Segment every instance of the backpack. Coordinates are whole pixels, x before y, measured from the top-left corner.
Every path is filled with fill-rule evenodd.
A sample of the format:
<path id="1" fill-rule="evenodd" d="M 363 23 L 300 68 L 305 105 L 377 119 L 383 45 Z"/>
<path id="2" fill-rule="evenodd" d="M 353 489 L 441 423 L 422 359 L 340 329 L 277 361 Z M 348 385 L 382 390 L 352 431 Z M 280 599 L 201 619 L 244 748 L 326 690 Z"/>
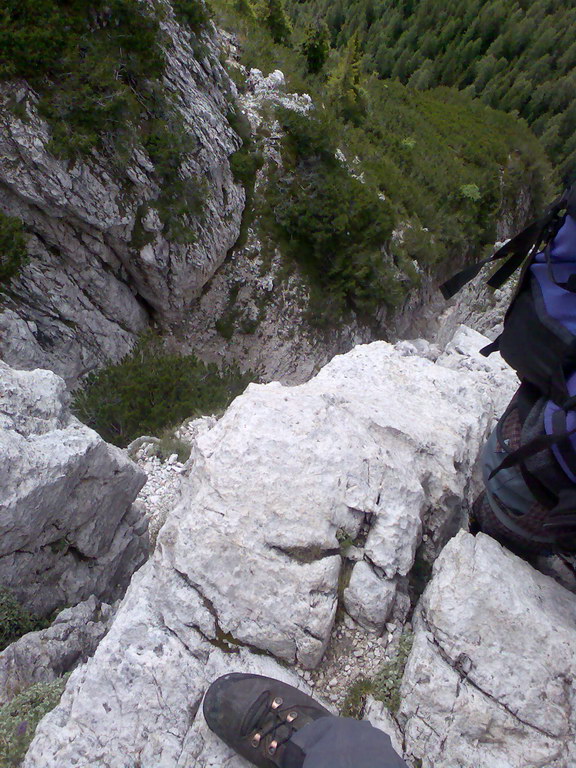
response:
<path id="1" fill-rule="evenodd" d="M 563 406 L 569 398 L 565 377 L 572 370 L 576 370 L 576 185 L 550 205 L 543 216 L 509 241 L 491 257 L 460 272 L 442 285 L 441 290 L 445 298 L 450 298 L 479 273 L 484 265 L 509 257 L 505 264 L 496 271 L 488 281 L 489 287 L 498 288 L 520 267 L 524 264 L 515 295 L 505 316 L 503 332 L 496 340 L 481 351 L 486 356 L 497 350 L 518 374 L 520 380 L 532 383 L 559 406 Z"/>
<path id="2" fill-rule="evenodd" d="M 510 241 L 491 257 L 461 272 L 441 286 L 444 297 L 449 298 L 474 277 L 485 264 L 507 257 L 508 261 L 493 274 L 487 284 L 497 289 L 523 264 L 517 289 L 505 316 L 503 331 L 497 339 L 481 351 L 485 356 L 496 350 L 516 371 L 522 383 L 497 428 L 499 445 L 506 445 L 503 459 L 485 478 L 486 490 L 492 502 L 493 524 L 508 528 L 508 537 L 522 538 L 522 532 L 544 547 L 546 543 L 554 548 L 576 549 L 576 187 L 568 190 L 549 207 L 543 216 Z M 534 498 L 521 517 L 513 515 L 498 503 L 496 488 L 504 489 L 504 475 L 512 484 L 520 477 Z M 500 440 L 503 426 L 516 424 L 513 441 Z"/>
<path id="3" fill-rule="evenodd" d="M 532 384 L 526 382 L 521 385 L 488 441 L 483 458 L 483 473 L 488 507 L 479 515 L 483 520 L 482 530 L 521 549 L 539 552 L 576 551 L 576 434 L 563 441 L 542 446 L 537 451 L 533 450 L 536 444 L 566 430 L 565 412 L 545 396 Z M 576 373 L 568 378 L 568 387 L 576 392 Z M 572 411 L 568 416 L 576 425 L 576 412 Z M 562 418 L 557 423 L 556 414 L 561 414 Z"/>

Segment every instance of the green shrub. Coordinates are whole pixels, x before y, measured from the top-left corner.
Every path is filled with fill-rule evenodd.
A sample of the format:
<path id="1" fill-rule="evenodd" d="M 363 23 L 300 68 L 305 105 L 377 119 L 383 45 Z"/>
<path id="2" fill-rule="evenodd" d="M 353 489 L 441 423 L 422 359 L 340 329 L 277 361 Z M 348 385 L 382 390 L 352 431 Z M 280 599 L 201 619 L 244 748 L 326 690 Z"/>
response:
<path id="1" fill-rule="evenodd" d="M 240 248 L 244 246 L 247 240 L 248 229 L 254 219 L 254 194 L 257 172 L 263 165 L 264 161 L 262 155 L 257 149 L 257 145 L 252 136 L 251 126 L 247 117 L 239 108 L 228 110 L 227 119 L 230 125 L 242 140 L 242 145 L 239 150 L 232 154 L 229 159 L 231 170 L 235 181 L 243 186 L 245 191 L 245 204 L 242 214 L 242 218 L 239 236 L 235 244 L 235 248 Z"/>
<path id="2" fill-rule="evenodd" d="M 467 199 L 475 202 L 480 200 L 482 196 L 479 187 L 475 184 L 465 184 L 460 187 L 460 192 L 463 197 Z"/>
<path id="3" fill-rule="evenodd" d="M 192 31 L 197 32 L 201 31 L 210 18 L 208 10 L 203 0 L 171 0 L 174 11 L 179 21 L 188 25 Z"/>
<path id="4" fill-rule="evenodd" d="M 18 273 L 21 267 L 27 261 L 27 246 L 22 221 L 18 218 L 7 216 L 0 212 L 0 286 L 8 281 Z"/>
<path id="5" fill-rule="evenodd" d="M 322 303 L 331 305 L 331 311 L 337 314 L 350 307 L 367 314 L 374 312 L 380 304 L 393 304 L 396 298 L 392 280 L 383 256 L 383 249 L 392 232 L 393 215 L 388 204 L 379 198 L 377 190 L 354 177 L 336 158 L 327 126 L 320 117 L 304 116 L 290 110 L 280 110 L 279 117 L 286 134 L 284 157 L 285 172 L 273 175 L 267 190 L 267 214 L 275 235 L 280 238 L 285 251 L 295 259 L 324 294 Z"/>
<path id="6" fill-rule="evenodd" d="M 400 689 L 405 667 L 412 647 L 414 636 L 410 632 L 400 637 L 396 656 L 391 661 L 384 663 L 373 679 L 360 678 L 355 681 L 350 688 L 341 709 L 341 716 L 362 719 L 366 700 L 369 695 L 380 701 L 384 702 L 386 707 L 395 715 L 400 707 Z"/>
<path id="7" fill-rule="evenodd" d="M 235 180 L 244 186 L 246 190 L 253 188 L 257 172 L 262 167 L 263 161 L 262 156 L 250 147 L 244 146 L 230 156 L 230 162 L 231 170 Z"/>
<path id="8" fill-rule="evenodd" d="M 0 651 L 4 650 L 8 645 L 27 633 L 45 628 L 49 625 L 49 621 L 35 616 L 26 611 L 18 602 L 11 591 L 3 587 L 0 587 Z"/>
<path id="9" fill-rule="evenodd" d="M 123 447 L 137 437 L 146 434 L 158 434 L 168 427 L 181 422 L 186 418 L 217 412 L 226 407 L 236 395 L 240 394 L 253 378 L 250 373 L 243 374 L 234 365 L 220 372 L 215 364 L 204 364 L 193 355 L 183 356 L 166 353 L 158 339 L 147 337 L 140 342 L 131 354 L 121 361 L 89 376 L 84 387 L 76 393 L 73 405 L 75 413 L 82 421 L 96 430 L 106 440 Z"/>
<path id="10" fill-rule="evenodd" d="M 374 698 L 385 703 L 386 707 L 395 715 L 400 707 L 400 689 L 405 667 L 412 648 L 414 637 L 410 632 L 401 636 L 395 658 L 388 662 L 384 663 L 373 680 L 373 689 L 372 691 Z"/>
<path id="11" fill-rule="evenodd" d="M 191 214 L 197 217 L 202 214 L 205 199 L 207 192 L 204 180 L 181 177 L 180 170 L 185 155 L 193 151 L 196 145 L 194 138 L 184 130 L 177 119 L 172 115 L 169 119 L 159 118 L 150 122 L 143 143 L 155 167 L 156 172 L 161 181 L 161 193 L 153 203 L 157 209 L 164 226 L 166 236 L 172 241 L 182 243 L 193 243 L 196 238 L 195 232 L 189 225 Z"/>
<path id="12" fill-rule="evenodd" d="M 36 683 L 17 695 L 8 703 L 0 707 L 0 765 L 4 768 L 16 768 L 20 765 L 31 742 L 38 724 L 42 718 L 58 704 L 65 687 L 69 674 L 50 683 Z"/>

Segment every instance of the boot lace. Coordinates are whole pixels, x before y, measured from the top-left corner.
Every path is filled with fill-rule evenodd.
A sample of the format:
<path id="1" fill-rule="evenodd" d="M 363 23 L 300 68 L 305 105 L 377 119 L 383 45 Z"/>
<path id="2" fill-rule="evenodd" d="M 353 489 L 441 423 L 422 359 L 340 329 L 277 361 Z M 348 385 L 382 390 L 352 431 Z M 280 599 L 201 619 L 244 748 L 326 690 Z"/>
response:
<path id="1" fill-rule="evenodd" d="M 283 699 L 278 696 L 270 700 L 269 692 L 262 692 L 251 711 L 253 716 L 248 719 L 251 746 L 255 749 L 264 748 L 268 754 L 274 755 L 280 746 L 290 740 L 296 730 L 294 723 L 299 714 L 295 708 L 283 707 Z M 268 738 L 267 746 L 264 746 Z"/>

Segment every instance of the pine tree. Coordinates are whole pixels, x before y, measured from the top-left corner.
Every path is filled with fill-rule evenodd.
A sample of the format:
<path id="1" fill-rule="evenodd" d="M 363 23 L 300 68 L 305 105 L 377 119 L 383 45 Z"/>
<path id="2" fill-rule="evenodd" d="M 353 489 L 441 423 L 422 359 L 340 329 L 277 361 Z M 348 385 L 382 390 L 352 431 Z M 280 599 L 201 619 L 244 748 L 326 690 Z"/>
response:
<path id="1" fill-rule="evenodd" d="M 265 22 L 272 36 L 273 41 L 278 44 L 289 45 L 292 32 L 292 28 L 284 7 L 282 0 L 266 0 Z"/>
<path id="2" fill-rule="evenodd" d="M 330 34 L 327 26 L 325 22 L 321 23 L 317 22 L 307 27 L 305 38 L 301 46 L 301 51 L 306 57 L 308 72 L 314 74 L 321 71 L 328 57 L 330 46 L 329 38 Z"/>
<path id="3" fill-rule="evenodd" d="M 360 72 L 361 50 L 357 32 L 351 37 L 341 58 L 328 81 L 328 87 L 332 100 L 341 114 L 345 119 L 355 121 L 365 112 L 365 102 L 364 95 L 360 86 Z"/>

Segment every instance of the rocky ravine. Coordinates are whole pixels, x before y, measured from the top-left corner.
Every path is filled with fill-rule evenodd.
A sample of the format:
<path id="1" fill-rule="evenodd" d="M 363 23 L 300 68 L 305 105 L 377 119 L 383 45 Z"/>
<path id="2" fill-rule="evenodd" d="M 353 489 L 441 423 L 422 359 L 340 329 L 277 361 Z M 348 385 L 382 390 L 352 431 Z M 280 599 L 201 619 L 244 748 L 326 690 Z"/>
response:
<path id="1" fill-rule="evenodd" d="M 278 248 L 271 255 L 259 240 L 259 226 L 257 220 L 248 229 L 245 245 L 235 249 L 209 282 L 201 296 L 188 313 L 178 336 L 178 347 L 184 351 L 199 353 L 203 359 L 222 364 L 239 362 L 242 367 L 257 372 L 262 381 L 279 380 L 285 383 L 302 383 L 312 376 L 336 354 L 349 350 L 357 344 L 375 340 L 374 329 L 360 322 L 352 312 L 346 323 L 328 328 L 314 326 L 307 312 L 310 288 L 294 263 L 291 274 L 286 275 L 286 263 Z M 273 113 L 277 105 L 305 114 L 315 108 L 308 94 L 293 94 L 286 91 L 284 75 L 278 69 L 265 77 L 259 69 L 248 70 L 236 61 L 238 53 L 232 36 L 224 36 L 228 52 L 228 64 L 237 68 L 246 79 L 245 91 L 238 99 L 238 103 L 249 122 L 265 164 L 256 177 L 256 190 L 265 184 L 271 170 L 282 166 L 280 146 L 283 136 L 282 128 Z M 223 337 L 222 323 L 227 326 Z"/>
<path id="2" fill-rule="evenodd" d="M 148 155 L 141 149 L 135 150 L 124 178 L 120 178 L 103 156 L 94 151 L 89 159 L 71 164 L 56 159 L 45 149 L 51 133 L 36 109 L 37 97 L 25 82 L 9 83 L 0 87 L 0 211 L 23 219 L 29 233 L 30 261 L 10 284 L 9 297 L 3 299 L 0 315 L 0 355 L 6 363 L 22 368 L 49 367 L 74 385 L 80 376 L 108 360 L 122 358 L 152 319 L 165 326 L 179 317 L 222 262 L 238 236 L 245 192 L 232 178 L 228 158 L 242 143 L 226 119 L 235 88 L 218 59 L 219 50 L 213 31 L 202 36 L 203 58 L 196 58 L 194 36 L 176 23 L 170 6 L 161 25 L 167 41 L 165 87 L 197 147 L 181 167 L 182 174 L 205 182 L 207 192 L 202 216 L 193 223 L 197 240 L 190 246 L 168 241 L 154 204 L 160 192 L 160 182 Z M 14 115 L 7 104 L 14 99 L 26 110 L 25 120 Z M 133 237 L 136 225 L 142 227 L 148 243 L 140 246 Z"/>
<path id="3" fill-rule="evenodd" d="M 203 692 L 213 678 L 229 670 L 251 670 L 314 687 L 338 705 L 328 674 L 349 682 L 366 668 L 357 648 L 390 651 L 407 616 L 407 579 L 418 547 L 434 554 L 448 536 L 449 520 L 458 516 L 475 492 L 474 467 L 483 438 L 515 386 L 514 376 L 497 360 L 486 361 L 475 352 L 483 339 L 463 328 L 450 348 L 443 353 L 426 343 L 370 344 L 335 359 L 308 383 L 297 387 L 251 385 L 218 422 L 199 429 L 180 501 L 161 530 L 152 558 L 134 577 L 110 629 L 91 660 L 73 672 L 59 706 L 42 721 L 25 760 L 25 768 L 65 766 L 169 768 L 239 768 L 244 764 L 207 731 L 199 710 Z M 418 758 L 426 768 L 572 768 L 574 676 L 575 597 L 486 537 L 462 533 L 452 540 L 436 564 L 434 576 L 414 616 L 415 641 L 402 686 L 403 701 L 398 717 L 406 759 Z M 351 629 L 366 640 L 347 648 L 337 643 Z M 340 601 L 351 616 L 335 619 Z M 352 567 L 349 588 L 338 579 Z M 378 720 L 382 715 L 372 706 L 370 716 Z"/>

